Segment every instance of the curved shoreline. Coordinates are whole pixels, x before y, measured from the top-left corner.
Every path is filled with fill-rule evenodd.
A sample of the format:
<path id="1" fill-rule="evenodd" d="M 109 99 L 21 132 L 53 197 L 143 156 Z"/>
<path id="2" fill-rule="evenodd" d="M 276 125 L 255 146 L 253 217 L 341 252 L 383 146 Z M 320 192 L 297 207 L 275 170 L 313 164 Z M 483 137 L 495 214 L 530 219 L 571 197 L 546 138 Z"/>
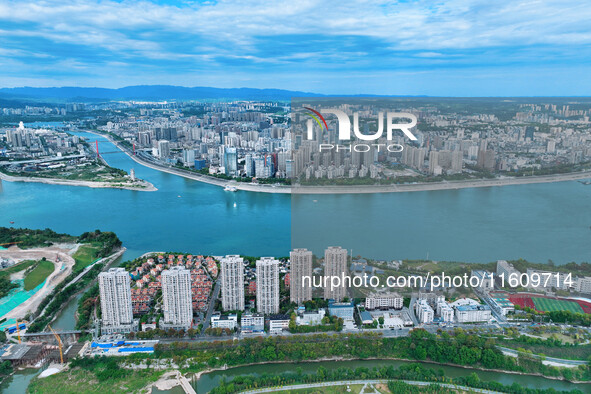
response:
<path id="1" fill-rule="evenodd" d="M 407 192 L 449 190 L 454 190 L 467 188 L 488 187 L 542 183 L 551 183 L 587 179 L 591 179 L 591 170 L 578 172 L 548 175 L 516 177 L 503 177 L 491 179 L 482 179 L 455 181 L 431 182 L 385 185 L 322 186 L 278 186 L 254 184 L 221 179 L 205 175 L 192 173 L 188 171 L 160 165 L 143 160 L 131 154 L 109 135 L 93 131 L 84 131 L 86 132 L 104 137 L 133 160 L 139 164 L 152 169 L 221 187 L 231 185 L 242 191 L 288 194 L 354 194 Z"/>
<path id="2" fill-rule="evenodd" d="M 158 165 L 139 158 L 135 155 L 131 154 L 128 150 L 123 147 L 109 135 L 100 133 L 95 131 L 84 130 L 84 132 L 100 136 L 105 138 L 116 147 L 124 153 L 131 159 L 142 166 L 163 172 L 216 186 L 223 187 L 230 185 L 235 187 L 239 190 L 245 191 L 271 193 L 289 194 L 292 192 L 291 187 L 281 186 L 264 185 L 238 182 L 233 180 L 226 180 L 175 168 Z"/>
<path id="3" fill-rule="evenodd" d="M 61 179 L 57 178 L 45 178 L 27 177 L 7 175 L 7 174 L 0 172 L 0 180 L 3 180 L 11 182 L 22 182 L 39 183 L 72 186 L 79 186 L 95 188 L 107 188 L 140 191 L 154 191 L 158 190 L 154 185 L 149 182 L 145 181 L 146 187 L 144 188 L 127 185 L 116 185 L 105 182 L 86 181 Z"/>

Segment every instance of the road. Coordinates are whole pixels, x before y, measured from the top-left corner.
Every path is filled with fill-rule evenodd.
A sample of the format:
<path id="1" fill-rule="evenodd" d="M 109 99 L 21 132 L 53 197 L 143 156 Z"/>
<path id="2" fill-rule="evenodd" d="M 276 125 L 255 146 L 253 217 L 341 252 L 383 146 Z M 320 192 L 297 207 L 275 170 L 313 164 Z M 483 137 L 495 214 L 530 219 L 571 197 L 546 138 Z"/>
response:
<path id="1" fill-rule="evenodd" d="M 474 290 L 478 297 L 483 300 L 490 307 L 492 315 L 493 315 L 498 322 L 503 323 L 507 323 L 507 321 L 506 317 L 501 314 L 495 307 L 488 293 L 482 292 L 475 288 Z"/>
<path id="2" fill-rule="evenodd" d="M 82 272 L 75 277 L 69 284 L 68 282 L 68 286 L 75 283 L 97 264 L 107 262 L 111 262 L 116 259 L 120 257 L 126 250 L 125 246 L 118 251 L 106 257 L 97 260 L 88 266 L 84 268 Z"/>
<path id="3" fill-rule="evenodd" d="M 206 315 L 204 319 L 203 325 L 203 329 L 202 334 L 209 326 L 211 317 L 214 311 L 216 300 L 218 299 L 221 285 L 221 280 L 222 279 L 218 278 L 215 283 L 214 289 L 213 289 L 211 298 Z"/>
<path id="4" fill-rule="evenodd" d="M 387 384 L 389 380 L 356 380 L 352 381 L 343 381 L 327 382 L 308 384 L 274 387 L 245 391 L 241 392 L 244 394 L 272 393 L 273 392 L 295 390 L 311 388 L 325 387 L 349 385 L 361 385 L 370 384 L 374 385 L 379 384 Z M 497 394 L 498 392 L 484 389 L 470 388 L 466 386 L 461 386 L 445 383 L 436 383 L 442 386 L 448 388 L 460 390 L 468 392 L 472 392 L 488 394 Z M 401 380 L 401 381 L 411 385 L 420 386 L 429 386 L 435 382 L 426 382 L 407 380 Z"/>
<path id="5" fill-rule="evenodd" d="M 77 154 L 79 155 L 74 155 L 58 157 L 50 157 L 42 159 L 21 160 L 19 161 L 2 161 L 1 160 L 0 165 L 7 166 L 15 164 L 25 164 L 42 163 L 56 161 L 61 161 L 80 158 L 86 157 L 83 155 Z"/>
<path id="6" fill-rule="evenodd" d="M 579 360 L 572 360 L 549 357 L 545 356 L 544 360 L 551 362 L 574 366 L 587 365 L 588 363 L 587 361 Z M 517 350 L 509 348 L 498 346 L 504 353 L 508 353 L 518 357 L 519 352 Z M 526 354 L 529 356 L 538 359 L 543 358 L 538 355 L 529 353 Z"/>

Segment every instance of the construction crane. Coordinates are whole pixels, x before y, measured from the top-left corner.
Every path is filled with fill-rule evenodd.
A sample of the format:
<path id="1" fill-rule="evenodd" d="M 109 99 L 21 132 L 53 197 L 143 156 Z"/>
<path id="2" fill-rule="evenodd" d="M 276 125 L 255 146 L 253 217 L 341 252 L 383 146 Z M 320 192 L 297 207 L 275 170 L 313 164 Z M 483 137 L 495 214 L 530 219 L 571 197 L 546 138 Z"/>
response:
<path id="1" fill-rule="evenodd" d="M 64 363 L 63 356 L 63 352 L 62 343 L 60 338 L 58 334 L 54 331 L 50 325 L 47 326 L 54 335 L 58 343 L 60 355 L 61 364 L 63 365 Z"/>
<path id="2" fill-rule="evenodd" d="M 19 344 L 21 344 L 21 340 L 19 324 L 18 320 L 16 320 L 16 325 L 17 333 Z"/>
<path id="3" fill-rule="evenodd" d="M 21 241 L 14 241 L 16 242 L 1 243 L 0 246 L 9 245 L 13 245 L 18 244 L 23 242 Z"/>

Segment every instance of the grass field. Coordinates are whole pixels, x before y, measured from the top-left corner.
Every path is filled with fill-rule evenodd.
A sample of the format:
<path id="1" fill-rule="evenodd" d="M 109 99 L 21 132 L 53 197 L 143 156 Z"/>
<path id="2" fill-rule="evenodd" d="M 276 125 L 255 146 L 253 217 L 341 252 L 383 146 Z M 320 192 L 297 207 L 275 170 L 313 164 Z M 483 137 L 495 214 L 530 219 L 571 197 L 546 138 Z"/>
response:
<path id="1" fill-rule="evenodd" d="M 99 246 L 91 244 L 84 244 L 86 245 L 81 245 L 73 256 L 76 262 L 73 268 L 73 272 L 78 272 L 94 262 L 99 249 Z"/>
<path id="2" fill-rule="evenodd" d="M 12 274 L 26 269 L 36 263 L 36 261 L 34 260 L 26 260 L 19 263 L 8 268 L 7 268 L 0 270 L 0 277 L 7 277 L 7 278 Z"/>
<path id="3" fill-rule="evenodd" d="M 41 260 L 38 264 L 24 279 L 24 290 L 28 291 L 33 289 L 42 283 L 55 269 L 54 265 L 51 261 L 45 260 Z"/>
<path id="4" fill-rule="evenodd" d="M 79 368 L 75 368 L 42 379 L 36 378 L 33 379 L 27 390 L 28 393 L 59 394 L 88 394 L 93 393 L 97 394 L 116 393 L 138 393 L 143 388 L 149 384 L 158 380 L 165 371 L 143 370 L 130 370 L 124 378 L 120 378 L 106 379 L 102 381 L 98 381 L 94 373 Z"/>
<path id="5" fill-rule="evenodd" d="M 559 311 L 569 311 L 577 313 L 584 313 L 582 307 L 577 303 L 572 301 L 558 300 L 546 298 L 538 297 L 531 297 L 537 310 L 546 312 Z"/>

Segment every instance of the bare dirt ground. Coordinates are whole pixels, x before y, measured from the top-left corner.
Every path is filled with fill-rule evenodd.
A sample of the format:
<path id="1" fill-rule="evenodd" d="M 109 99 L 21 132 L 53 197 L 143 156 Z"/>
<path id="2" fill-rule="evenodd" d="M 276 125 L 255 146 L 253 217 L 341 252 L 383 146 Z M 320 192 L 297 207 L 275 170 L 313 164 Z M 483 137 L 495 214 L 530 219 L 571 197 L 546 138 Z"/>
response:
<path id="1" fill-rule="evenodd" d="M 56 285 L 62 282 L 72 271 L 75 261 L 71 255 L 77 250 L 78 245 L 74 244 L 57 244 L 50 247 L 43 248 L 21 249 L 16 246 L 13 246 L 5 250 L 0 250 L 0 257 L 13 259 L 16 263 L 26 260 L 39 260 L 44 257 L 49 261 L 53 262 L 55 267 L 54 272 L 49 275 L 43 287 L 29 299 L 12 310 L 3 316 L 8 319 L 15 318 L 22 318 L 28 313 L 36 310 L 43 299 L 54 289 Z"/>

